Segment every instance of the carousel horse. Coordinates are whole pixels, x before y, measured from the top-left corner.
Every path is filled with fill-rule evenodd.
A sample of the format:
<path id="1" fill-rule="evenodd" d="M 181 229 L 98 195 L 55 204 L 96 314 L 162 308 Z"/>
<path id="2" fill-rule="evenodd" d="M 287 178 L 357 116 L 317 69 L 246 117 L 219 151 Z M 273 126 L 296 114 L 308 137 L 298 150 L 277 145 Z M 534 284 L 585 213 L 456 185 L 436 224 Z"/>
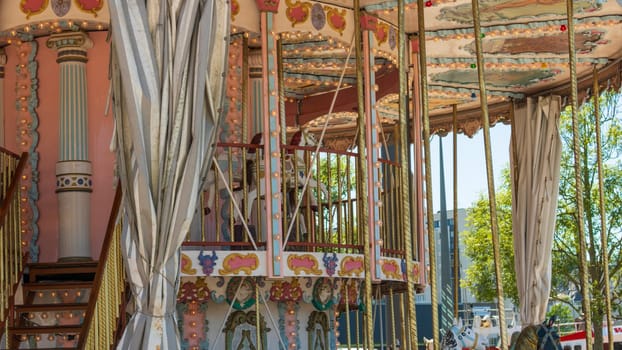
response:
<path id="1" fill-rule="evenodd" d="M 548 320 L 539 325 L 531 325 L 523 329 L 518 336 L 515 342 L 511 345 L 510 349 L 515 350 L 562 350 L 560 338 L 554 325 L 556 321 L 556 317 L 554 316 Z"/>
<path id="2" fill-rule="evenodd" d="M 308 173 L 308 168 L 305 162 L 305 154 L 306 150 L 302 149 L 289 149 L 285 159 L 285 167 L 284 172 L 288 175 L 288 180 L 292 185 L 296 185 L 302 187 L 305 181 L 306 174 Z M 317 146 L 317 141 L 313 135 L 306 130 L 294 132 L 288 145 L 298 147 L 313 146 Z M 328 197 L 328 191 L 325 185 L 316 181 L 317 180 L 310 176 L 307 187 L 319 190 L 324 199 Z"/>
<path id="3" fill-rule="evenodd" d="M 434 350 L 434 341 L 433 339 L 429 339 L 424 336 L 423 338 L 424 342 L 424 346 L 426 350 Z"/>
<path id="4" fill-rule="evenodd" d="M 464 348 L 484 350 L 488 347 L 488 339 L 476 332 L 469 326 L 463 326 L 461 320 L 448 329 L 441 340 L 441 349 L 448 350 L 461 350 Z"/>
<path id="5" fill-rule="evenodd" d="M 239 160 L 234 157 L 230 160 L 227 152 L 219 152 L 214 155 L 212 167 L 207 171 L 204 187 L 204 195 L 203 200 L 202 215 L 209 216 L 216 206 L 216 201 L 219 200 L 220 213 L 213 213 L 218 216 L 227 223 L 230 219 L 239 220 L 240 215 L 230 210 L 230 202 L 234 201 L 240 209 L 243 196 L 241 185 L 242 179 L 241 174 L 243 168 Z M 229 230 L 229 225 L 222 225 L 221 228 L 224 239 L 229 240 L 232 234 Z M 192 239 L 200 240 L 197 235 L 202 230 L 194 228 L 190 230 Z M 226 172 L 230 166 L 233 170 L 233 177 L 229 179 Z M 215 167 L 217 163 L 221 171 L 226 173 L 220 174 Z M 194 226 L 199 225 L 198 221 Z M 196 209 L 200 212 L 201 208 Z"/>

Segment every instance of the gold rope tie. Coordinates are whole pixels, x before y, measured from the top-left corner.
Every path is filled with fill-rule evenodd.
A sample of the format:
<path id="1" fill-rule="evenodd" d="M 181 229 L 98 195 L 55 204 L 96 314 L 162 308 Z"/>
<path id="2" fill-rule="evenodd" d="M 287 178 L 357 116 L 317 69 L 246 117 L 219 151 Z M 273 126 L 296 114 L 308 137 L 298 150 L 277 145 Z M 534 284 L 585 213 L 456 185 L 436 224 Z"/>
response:
<path id="1" fill-rule="evenodd" d="M 146 316 L 154 318 L 163 318 L 170 317 L 174 315 L 175 311 L 171 312 L 167 312 L 161 315 L 157 315 L 152 313 L 146 312 L 139 309 L 137 312 Z M 158 271 L 155 269 L 151 269 L 150 273 L 160 275 L 164 281 L 165 281 L 173 288 L 175 288 L 175 284 L 166 276 L 160 271 Z M 143 262 L 147 263 L 149 261 L 141 254 L 137 255 L 143 260 Z M 144 286 L 142 289 L 145 290 Z"/>

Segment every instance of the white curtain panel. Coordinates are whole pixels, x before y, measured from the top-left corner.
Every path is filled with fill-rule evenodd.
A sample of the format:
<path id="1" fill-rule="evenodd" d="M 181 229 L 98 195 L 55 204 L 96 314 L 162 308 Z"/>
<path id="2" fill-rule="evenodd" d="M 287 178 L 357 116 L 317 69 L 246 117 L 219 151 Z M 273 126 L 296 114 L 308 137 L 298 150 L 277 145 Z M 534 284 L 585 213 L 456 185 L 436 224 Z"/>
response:
<path id="1" fill-rule="evenodd" d="M 561 104 L 561 96 L 548 96 L 548 97 L 528 98 L 525 106 L 516 110 L 513 127 L 516 149 L 511 149 L 510 154 L 512 161 L 511 171 L 512 185 L 512 212 L 516 278 L 520 304 L 520 314 L 522 326 L 541 324 L 545 319 L 550 290 L 551 270 L 551 256 L 558 198 L 560 171 L 561 143 L 558 127 Z"/>
<path id="2" fill-rule="evenodd" d="M 125 231 L 121 242 L 135 310 L 123 334 L 118 349 L 180 349 L 175 309 L 180 273 L 180 247 L 188 231 L 200 191 L 213 155 L 215 135 L 223 100 L 229 30 L 230 8 L 226 0 L 110 0 L 111 26 L 113 37 L 113 92 L 115 119 L 115 138 L 119 175 L 124 193 Z"/>

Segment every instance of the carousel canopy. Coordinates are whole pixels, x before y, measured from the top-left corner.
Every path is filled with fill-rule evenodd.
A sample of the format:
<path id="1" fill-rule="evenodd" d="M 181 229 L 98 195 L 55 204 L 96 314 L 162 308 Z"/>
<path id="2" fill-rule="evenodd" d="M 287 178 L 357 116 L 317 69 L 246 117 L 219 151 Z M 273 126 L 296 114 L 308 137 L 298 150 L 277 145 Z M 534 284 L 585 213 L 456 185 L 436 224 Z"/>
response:
<path id="1" fill-rule="evenodd" d="M 345 74 L 334 112 L 354 112 L 356 105 L 356 72 L 354 54 L 347 59 L 353 40 L 354 22 L 353 0 L 300 1 L 231 0 L 231 34 L 247 36 L 251 54 L 251 73 L 260 66 L 260 7 L 274 5 L 273 31 L 282 41 L 281 57 L 288 123 L 302 125 L 326 113 L 329 99 L 338 84 L 343 69 Z M 553 93 L 565 96 L 570 94 L 570 78 L 566 0 L 479 0 L 488 106 L 492 123 L 508 118 L 509 100 L 522 101 L 525 97 Z M 480 105 L 471 0 L 428 0 L 424 2 L 427 75 L 432 133 L 451 130 L 451 112 L 453 104 L 459 107 L 460 131 L 470 134 L 478 129 Z M 590 86 L 593 67 L 599 68 L 603 87 L 609 85 L 619 87 L 622 51 L 622 0 L 574 0 L 575 42 L 580 95 Z M 0 2 L 0 47 L 23 40 L 64 30 L 108 30 L 109 16 L 106 1 L 48 1 L 10 0 Z M 371 33 L 370 48 L 373 52 L 379 113 L 388 119 L 397 117 L 397 95 L 387 96 L 397 92 L 397 0 L 361 0 L 362 27 Z M 405 31 L 409 35 L 412 51 L 416 56 L 418 31 L 417 1 L 405 0 Z M 415 76 L 416 65 L 411 60 L 409 78 Z M 344 126 L 344 115 L 335 122 Z"/>

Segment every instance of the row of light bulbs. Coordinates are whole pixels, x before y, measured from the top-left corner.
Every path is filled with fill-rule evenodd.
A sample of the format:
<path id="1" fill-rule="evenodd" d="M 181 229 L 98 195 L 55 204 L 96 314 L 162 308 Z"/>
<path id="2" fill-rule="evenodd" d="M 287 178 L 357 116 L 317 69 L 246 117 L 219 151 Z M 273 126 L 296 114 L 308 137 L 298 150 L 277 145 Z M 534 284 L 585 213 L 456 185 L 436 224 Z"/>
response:
<path id="1" fill-rule="evenodd" d="M 50 334 L 49 336 L 48 334 L 47 340 L 52 341 L 53 341 L 58 337 L 53 334 Z M 35 335 L 34 336 L 35 341 L 39 342 L 42 338 L 41 335 L 37 335 L 39 334 Z M 22 335 L 20 339 L 22 341 L 27 341 L 28 339 L 28 335 Z M 57 336 L 60 338 L 65 341 L 68 340 L 68 336 L 66 335 L 62 335 L 64 336 Z M 76 333 L 74 340 L 77 340 L 78 335 Z"/>
<path id="2" fill-rule="evenodd" d="M 430 7 L 433 5 L 440 5 L 446 3 L 453 3 L 456 1 L 454 0 L 435 0 L 433 1 L 429 0 L 424 3 L 426 7 Z M 385 15 L 389 15 L 394 12 L 397 12 L 398 10 L 397 6 L 395 7 L 388 8 L 380 11 Z M 418 8 L 417 7 L 417 1 L 412 1 L 412 2 L 404 5 L 405 10 L 414 9 Z"/>
<path id="3" fill-rule="evenodd" d="M 35 23 L 29 23 L 20 28 L 16 28 L 0 34 L 0 38 L 5 37 L 8 44 L 20 44 L 24 35 L 29 35 L 37 33 L 58 33 L 69 30 L 76 30 L 81 29 L 86 30 L 91 29 L 95 29 L 99 31 L 103 30 L 107 28 L 106 24 L 86 21 L 79 21 L 67 20 L 65 21 L 50 21 Z"/>
<path id="4" fill-rule="evenodd" d="M 505 37 L 509 36 L 518 37 L 527 37 L 539 34 L 564 32 L 568 29 L 565 25 L 550 25 L 533 28 L 512 28 L 496 29 L 482 32 L 483 37 Z M 467 39 L 471 40 L 475 37 L 473 32 L 463 32 L 446 35 L 431 33 L 429 32 L 427 40 L 431 40 L 435 42 L 442 41 Z M 588 31 L 599 26 L 614 26 L 620 24 L 621 20 L 609 19 L 597 22 L 587 22 L 575 24 L 575 31 Z"/>
<path id="5" fill-rule="evenodd" d="M 72 293 L 68 292 L 70 291 L 65 291 L 61 293 L 59 293 L 56 291 L 52 291 L 51 293 L 50 291 L 50 296 L 53 297 L 53 298 L 58 296 L 61 295 L 65 297 L 69 297 Z M 46 293 L 41 291 L 37 293 L 38 298 L 42 298 L 46 296 Z M 81 290 L 79 290 L 75 292 L 75 296 L 78 297 L 82 296 L 82 294 L 83 294 Z"/>
<path id="6" fill-rule="evenodd" d="M 485 68 L 492 69 L 502 69 L 525 70 L 544 69 L 556 67 L 567 67 L 569 63 L 560 62 L 560 63 L 539 62 L 525 63 L 521 63 L 505 62 L 501 63 L 495 62 L 488 62 L 484 64 Z M 427 66 L 431 69 L 436 69 L 440 68 L 444 69 L 448 68 L 453 69 L 475 69 L 476 67 L 473 63 L 463 62 L 452 62 L 450 63 L 428 63 Z"/>
<path id="7" fill-rule="evenodd" d="M 70 319 L 80 314 L 81 313 L 78 313 L 74 314 L 74 312 L 69 311 L 67 312 L 59 313 L 55 313 L 54 317 L 57 319 L 60 319 L 65 316 L 66 313 L 66 317 L 70 318 Z M 47 312 L 43 312 L 39 314 L 42 319 L 48 319 L 49 316 Z M 35 318 L 36 314 L 32 312 L 28 314 L 28 318 L 31 320 Z M 84 313 L 83 311 L 80 316 L 84 318 L 86 315 L 85 311 Z"/>
<path id="8" fill-rule="evenodd" d="M 286 43 L 307 42 L 311 41 L 324 42 L 327 44 L 311 48 L 283 50 L 284 56 L 291 55 L 297 55 L 301 53 L 308 53 L 324 51 L 339 50 L 344 50 L 345 53 L 348 53 L 349 49 L 344 42 L 335 39 L 329 36 L 321 34 L 322 33 L 315 34 L 311 32 L 295 31 L 278 33 L 273 31 L 271 34 L 275 39 L 282 39 Z M 390 51 L 373 48 L 372 51 L 375 56 L 386 58 L 396 64 L 397 60 L 396 55 Z M 250 40 L 250 44 L 258 44 L 260 39 L 256 36 L 253 36 Z M 236 35 L 239 31 L 239 28 L 232 27 L 231 32 Z M 244 32 L 244 37 L 249 38 L 250 36 L 249 32 Z M 234 46 L 239 45 L 235 41 Z"/>

